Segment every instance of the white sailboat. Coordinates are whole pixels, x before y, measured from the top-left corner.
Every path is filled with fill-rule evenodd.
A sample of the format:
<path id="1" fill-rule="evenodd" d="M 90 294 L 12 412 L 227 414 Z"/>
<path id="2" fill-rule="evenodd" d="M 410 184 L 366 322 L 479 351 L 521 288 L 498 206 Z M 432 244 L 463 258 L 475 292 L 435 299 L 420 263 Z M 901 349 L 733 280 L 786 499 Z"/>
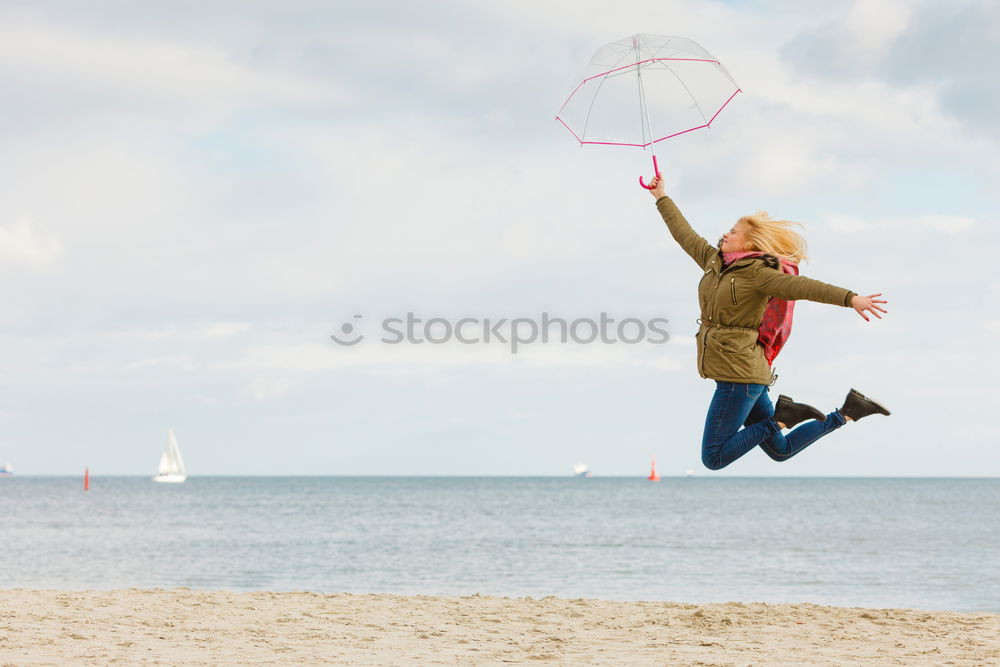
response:
<path id="1" fill-rule="evenodd" d="M 168 442 L 165 450 L 161 457 L 157 475 L 152 478 L 154 482 L 175 483 L 180 483 L 186 481 L 186 472 L 177 443 L 171 428 L 168 432 Z"/>

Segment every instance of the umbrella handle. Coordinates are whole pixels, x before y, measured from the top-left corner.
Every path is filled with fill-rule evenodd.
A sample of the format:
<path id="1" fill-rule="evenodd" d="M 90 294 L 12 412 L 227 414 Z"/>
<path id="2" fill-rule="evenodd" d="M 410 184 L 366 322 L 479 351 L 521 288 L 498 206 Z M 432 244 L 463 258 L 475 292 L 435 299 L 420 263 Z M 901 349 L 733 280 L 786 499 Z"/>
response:
<path id="1" fill-rule="evenodd" d="M 658 179 L 662 176 L 658 168 L 657 158 L 654 154 L 652 157 L 653 161 L 655 176 Z M 639 184 L 644 188 L 648 190 L 652 190 L 654 186 L 650 186 L 645 184 L 641 175 L 639 178 Z"/>

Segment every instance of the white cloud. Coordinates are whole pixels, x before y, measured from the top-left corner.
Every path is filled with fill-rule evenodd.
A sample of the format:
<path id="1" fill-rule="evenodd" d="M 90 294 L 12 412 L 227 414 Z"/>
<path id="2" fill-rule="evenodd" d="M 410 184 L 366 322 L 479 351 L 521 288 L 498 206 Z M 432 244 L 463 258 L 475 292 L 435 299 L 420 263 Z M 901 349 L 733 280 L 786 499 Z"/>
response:
<path id="1" fill-rule="evenodd" d="M 212 339 L 228 338 L 241 333 L 245 333 L 251 331 L 252 325 L 248 322 L 216 322 L 206 326 L 201 331 L 199 335 L 205 338 Z"/>
<path id="2" fill-rule="evenodd" d="M 876 132 L 884 137 L 905 137 L 926 140 L 959 129 L 959 124 L 944 112 L 938 98 L 939 90 L 930 84 L 900 87 L 875 79 L 850 80 L 846 81 L 820 79 L 799 73 L 772 51 L 753 48 L 748 44 L 736 53 L 737 58 L 749 71 L 742 84 L 747 95 L 784 109 L 826 124 L 811 127 L 815 137 L 832 143 L 839 137 L 856 137 L 859 131 Z M 849 125 L 834 125 L 830 121 L 840 121 Z M 797 124 L 788 129 L 795 131 Z"/>
<path id="3" fill-rule="evenodd" d="M 0 258 L 37 265 L 48 265 L 58 258 L 63 252 L 59 239 L 53 234 L 40 234 L 35 231 L 33 222 L 25 219 L 17 221 L 10 225 L 0 226 Z"/>
<path id="4" fill-rule="evenodd" d="M 744 161 L 741 180 L 752 188 L 758 188 L 772 195 L 785 195 L 809 190 L 821 183 L 828 183 L 833 179 L 837 179 L 844 174 L 848 167 L 832 153 L 827 152 L 808 142 L 800 142 L 779 140 L 770 142 L 752 158 Z"/>
<path id="5" fill-rule="evenodd" d="M 846 215 L 835 213 L 827 213 L 823 218 L 829 229 L 837 233 L 851 236 L 859 234 L 882 237 L 888 236 L 897 237 L 901 234 L 912 234 L 929 233 L 934 236 L 939 236 L 942 232 L 949 236 L 956 236 L 964 233 L 977 226 L 978 221 L 972 217 L 943 214 L 932 214 L 911 216 L 863 218 L 859 216 Z"/>
<path id="6" fill-rule="evenodd" d="M 464 345 L 452 342 L 444 344 L 382 344 L 375 342 L 363 342 L 354 346 L 321 345 L 312 343 L 292 344 L 282 343 L 248 346 L 235 360 L 212 362 L 207 366 L 216 371 L 240 370 L 253 372 L 272 371 L 311 373 L 323 373 L 351 367 L 378 367 L 385 370 L 406 372 L 413 367 L 517 366 L 634 367 L 655 367 L 661 370 L 674 371 L 681 367 L 677 352 L 664 345 L 644 344 L 631 345 L 617 344 L 536 343 L 521 347 L 516 354 L 512 354 L 508 345 L 500 343 Z"/>
<path id="7" fill-rule="evenodd" d="M 266 102 L 344 102 L 358 94 L 331 74 L 322 78 L 294 71 L 269 70 L 237 61 L 228 50 L 205 43 L 161 39 L 154 35 L 102 34 L 91 29 L 64 24 L 26 19 L 24 15 L 6 14 L 0 34 L 0 67 L 16 71 L 31 70 L 32 77 L 16 80 L 16 85 L 33 91 L 43 101 L 44 117 L 61 115 L 79 129 L 81 120 L 91 114 L 115 123 L 127 116 L 207 128 L 244 104 Z M 59 86 L 61 94 L 43 87 L 47 84 Z M 114 106 L 107 105 L 106 100 L 115 100 Z"/>
<path id="8" fill-rule="evenodd" d="M 956 0 L 947 4 L 930 0 L 858 0 L 845 12 L 842 4 L 832 4 L 836 10 L 828 18 L 799 26 L 784 41 L 781 54 L 803 77 L 820 80 L 825 84 L 849 85 L 861 81 L 878 81 L 896 90 L 929 90 L 936 99 L 935 106 L 945 110 L 950 119 L 946 134 L 964 133 L 967 145 L 979 152 L 995 150 L 998 126 L 995 114 L 989 113 L 996 107 L 1000 88 L 983 81 L 980 66 L 993 58 L 1000 20 L 997 3 L 980 0 Z M 946 145 L 953 137 L 940 137 L 932 133 L 925 138 L 928 144 Z M 967 159 L 967 155 L 959 151 L 954 153 L 957 159 Z M 888 119 L 906 118 L 905 113 Z"/>
<path id="9" fill-rule="evenodd" d="M 523 352 L 518 353 L 518 362 L 536 366 L 601 366 L 614 368 L 635 367 L 653 367 L 665 371 L 675 371 L 683 365 L 669 349 L 661 345 L 649 345 L 599 344 L 586 345 L 575 344 L 555 345 L 537 345 L 525 348 Z"/>
<path id="10" fill-rule="evenodd" d="M 859 233 L 867 233 L 871 231 L 874 226 L 872 222 L 857 216 L 834 214 L 826 214 L 824 217 L 829 228 L 839 234 L 855 235 Z"/>
<path id="11" fill-rule="evenodd" d="M 921 216 L 916 219 L 917 223 L 931 229 L 945 232 L 951 235 L 960 234 L 970 230 L 977 223 L 974 219 L 961 216 Z"/>
<path id="12" fill-rule="evenodd" d="M 256 400 L 261 401 L 279 397 L 287 394 L 293 388 L 294 384 L 289 378 L 281 377 L 257 377 L 252 380 L 247 387 L 248 393 Z"/>
<path id="13" fill-rule="evenodd" d="M 908 26 L 910 19 L 910 12 L 906 4 L 898 0 L 855 0 L 846 20 L 846 25 L 853 39 L 851 43 L 843 45 L 848 49 L 858 49 L 867 57 L 880 57 L 891 47 L 892 43 Z"/>
<path id="14" fill-rule="evenodd" d="M 152 328 L 134 327 L 118 330 L 105 331 L 100 334 L 105 337 L 114 337 L 124 341 L 132 340 L 146 342 L 158 342 L 171 340 L 190 341 L 211 341 L 229 338 L 252 330 L 252 324 L 248 322 L 226 321 L 216 321 L 202 324 L 196 323 L 189 326 L 172 325 L 160 328 Z"/>
<path id="15" fill-rule="evenodd" d="M 175 355 L 143 359 L 127 363 L 124 368 L 130 371 L 161 367 L 187 371 L 199 370 L 199 366 L 192 361 L 188 355 L 179 354 Z M 103 368 L 95 368 L 87 369 L 92 372 L 106 373 L 114 368 L 105 367 Z"/>

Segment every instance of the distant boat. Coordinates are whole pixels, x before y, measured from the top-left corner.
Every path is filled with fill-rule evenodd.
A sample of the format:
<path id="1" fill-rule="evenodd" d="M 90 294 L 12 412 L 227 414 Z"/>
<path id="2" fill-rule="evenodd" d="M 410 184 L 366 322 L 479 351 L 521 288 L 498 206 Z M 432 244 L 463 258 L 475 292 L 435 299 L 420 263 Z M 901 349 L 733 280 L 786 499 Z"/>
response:
<path id="1" fill-rule="evenodd" d="M 168 442 L 165 450 L 161 457 L 159 465 L 158 474 L 152 478 L 154 482 L 173 483 L 180 483 L 186 481 L 186 473 L 182 458 L 175 438 L 172 430 L 168 430 Z"/>
<path id="2" fill-rule="evenodd" d="M 13 473 L 13 469 L 12 465 L 8 462 L 3 465 L 0 469 L 0 476 L 6 477 L 7 476 L 11 476 Z"/>
<path id="3" fill-rule="evenodd" d="M 591 477 L 591 471 L 588 465 L 583 463 L 578 463 L 573 466 L 573 472 L 574 476 L 579 477 Z"/>

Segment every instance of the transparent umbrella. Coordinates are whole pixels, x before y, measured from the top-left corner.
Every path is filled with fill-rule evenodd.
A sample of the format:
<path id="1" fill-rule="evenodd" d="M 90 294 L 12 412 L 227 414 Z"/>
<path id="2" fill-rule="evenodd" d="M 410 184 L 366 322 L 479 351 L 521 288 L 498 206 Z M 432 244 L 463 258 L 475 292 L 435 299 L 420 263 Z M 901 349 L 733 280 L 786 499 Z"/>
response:
<path id="1" fill-rule="evenodd" d="M 655 143 L 709 126 L 726 106 L 741 90 L 723 65 L 698 43 L 684 37 L 637 34 L 602 46 L 593 55 L 584 78 L 566 100 L 556 118 L 583 144 L 634 146 L 651 150 L 655 173 L 659 177 Z M 650 190 L 640 177 L 640 184 Z"/>

